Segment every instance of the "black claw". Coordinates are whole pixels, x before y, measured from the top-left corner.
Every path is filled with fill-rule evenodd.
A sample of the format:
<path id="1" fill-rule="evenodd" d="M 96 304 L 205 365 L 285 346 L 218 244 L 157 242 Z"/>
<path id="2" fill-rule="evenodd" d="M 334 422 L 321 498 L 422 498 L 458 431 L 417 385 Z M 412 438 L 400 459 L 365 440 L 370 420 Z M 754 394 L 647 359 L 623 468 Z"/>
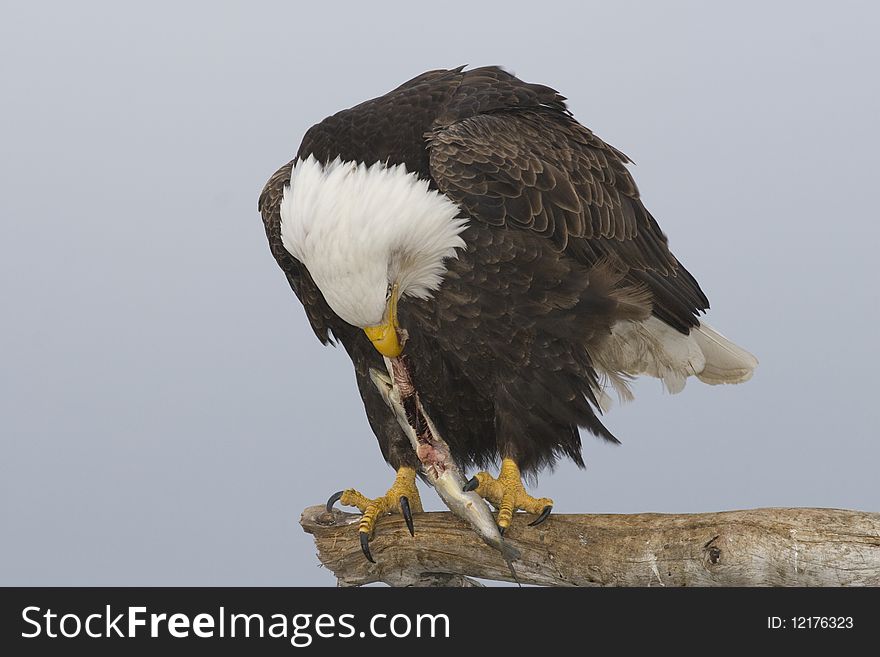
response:
<path id="1" fill-rule="evenodd" d="M 341 498 L 345 491 L 338 491 L 331 496 L 328 500 L 326 504 L 326 510 L 328 514 L 332 514 L 334 504 Z"/>
<path id="2" fill-rule="evenodd" d="M 552 505 L 546 505 L 539 516 L 532 522 L 527 525 L 533 527 L 539 525 L 545 521 L 550 515 L 552 510 Z"/>
<path id="3" fill-rule="evenodd" d="M 372 556 L 369 547 L 369 534 L 366 532 L 360 532 L 360 542 L 362 550 L 365 556 L 370 563 L 376 563 Z"/>
<path id="4" fill-rule="evenodd" d="M 478 477 L 474 476 L 466 482 L 463 488 L 463 492 L 468 492 L 476 490 L 479 486 L 479 482 Z"/>
<path id="5" fill-rule="evenodd" d="M 401 496 L 399 500 L 400 509 L 410 533 L 414 538 L 414 526 L 411 509 L 408 498 L 405 496 Z"/>
<path id="6" fill-rule="evenodd" d="M 507 527 L 499 526 L 499 531 L 502 537 L 503 536 L 504 536 L 506 528 Z"/>

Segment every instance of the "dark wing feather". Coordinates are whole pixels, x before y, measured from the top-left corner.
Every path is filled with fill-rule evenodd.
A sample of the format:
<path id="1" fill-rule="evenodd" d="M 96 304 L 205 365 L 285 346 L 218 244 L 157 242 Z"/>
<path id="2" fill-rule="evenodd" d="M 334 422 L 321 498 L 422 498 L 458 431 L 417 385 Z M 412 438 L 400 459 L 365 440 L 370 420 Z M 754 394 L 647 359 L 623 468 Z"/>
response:
<path id="1" fill-rule="evenodd" d="M 565 105 L 565 98 L 553 89 L 544 85 L 525 82 L 496 66 L 488 66 L 461 72 L 461 68 L 453 70 L 458 74 L 458 82 L 455 92 L 437 115 L 433 126 L 448 126 L 467 118 L 483 114 L 513 109 L 538 108 L 548 108 L 566 115 L 570 115 Z"/>
<path id="2" fill-rule="evenodd" d="M 697 324 L 696 314 L 708 308 L 708 301 L 696 281 L 670 252 L 665 235 L 639 199 L 639 192 L 626 166 L 628 158 L 558 109 L 545 102 L 536 108 L 520 107 L 474 115 L 447 125 L 438 125 L 428 135 L 430 173 L 438 188 L 459 204 L 471 218 L 493 225 L 530 230 L 553 240 L 557 247 L 588 265 L 611 259 L 627 267 L 629 280 L 645 284 L 654 295 L 654 314 L 684 333 Z"/>

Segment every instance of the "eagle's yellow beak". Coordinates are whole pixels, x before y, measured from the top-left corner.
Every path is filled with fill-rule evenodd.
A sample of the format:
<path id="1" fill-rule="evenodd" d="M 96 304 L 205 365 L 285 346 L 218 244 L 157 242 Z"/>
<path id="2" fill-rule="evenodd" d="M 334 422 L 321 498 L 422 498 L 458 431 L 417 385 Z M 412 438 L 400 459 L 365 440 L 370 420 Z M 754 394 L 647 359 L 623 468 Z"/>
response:
<path id="1" fill-rule="evenodd" d="M 400 356 L 402 349 L 398 336 L 397 303 L 398 290 L 396 286 L 393 286 L 386 308 L 384 320 L 381 324 L 364 328 L 364 331 L 376 349 L 384 356 L 394 358 Z"/>

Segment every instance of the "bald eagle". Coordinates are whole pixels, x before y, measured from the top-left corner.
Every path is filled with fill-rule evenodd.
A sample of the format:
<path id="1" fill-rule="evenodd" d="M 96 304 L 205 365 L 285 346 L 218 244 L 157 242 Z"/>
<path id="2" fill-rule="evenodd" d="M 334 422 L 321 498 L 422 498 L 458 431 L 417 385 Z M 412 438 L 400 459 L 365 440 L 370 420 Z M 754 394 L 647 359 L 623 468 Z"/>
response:
<path id="1" fill-rule="evenodd" d="M 710 305 L 698 283 L 668 248 L 667 238 L 643 203 L 627 166 L 630 160 L 574 119 L 562 95 L 545 85 L 526 83 L 498 67 L 427 71 L 386 94 L 330 116 L 308 130 L 295 157 L 270 177 L 258 201 L 270 249 L 299 300 L 319 341 L 340 343 L 352 360 L 366 414 L 384 458 L 398 473 L 388 494 L 372 500 L 349 488 L 341 494 L 341 503 L 360 507 L 362 538 L 371 534 L 378 516 L 421 509 L 415 478 L 420 464 L 412 446 L 370 379 L 370 369 L 384 370 L 383 357 L 395 358 L 404 353 L 423 406 L 461 468 L 487 468 L 501 461 L 499 477 L 480 471 L 469 485 L 503 511 L 496 520 L 503 531 L 517 509 L 546 517 L 553 500 L 527 495 L 521 479 L 567 456 L 583 468 L 579 427 L 610 442 L 618 441 L 599 419 L 612 391 L 628 400 L 628 381 L 641 374 L 659 378 L 670 392 L 680 392 L 689 376 L 709 384 L 746 382 L 758 361 L 698 318 Z"/>

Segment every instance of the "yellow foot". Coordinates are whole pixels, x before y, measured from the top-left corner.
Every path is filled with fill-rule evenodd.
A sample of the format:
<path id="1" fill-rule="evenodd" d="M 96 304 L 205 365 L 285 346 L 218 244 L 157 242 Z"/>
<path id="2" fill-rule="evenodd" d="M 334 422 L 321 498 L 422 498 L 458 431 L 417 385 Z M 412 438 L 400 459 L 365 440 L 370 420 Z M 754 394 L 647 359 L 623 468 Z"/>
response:
<path id="1" fill-rule="evenodd" d="M 367 498 L 355 489 L 347 489 L 334 494 L 327 502 L 327 513 L 332 513 L 333 504 L 338 500 L 342 505 L 357 507 L 363 514 L 359 524 L 360 543 L 365 556 L 370 562 L 375 563 L 369 548 L 369 541 L 372 537 L 378 518 L 389 513 L 402 513 L 411 535 L 415 535 L 412 514 L 423 510 L 418 490 L 415 483 L 416 473 L 414 468 L 404 466 L 399 469 L 394 483 L 384 496 L 374 499 Z"/>
<path id="2" fill-rule="evenodd" d="M 509 527 L 513 514 L 517 509 L 540 516 L 528 525 L 535 526 L 545 521 L 552 510 L 553 500 L 549 498 L 534 498 L 526 492 L 522 483 L 520 470 L 514 460 L 504 457 L 498 479 L 486 472 L 478 472 L 465 486 L 466 491 L 474 490 L 485 499 L 489 501 L 498 511 L 497 522 L 502 534 Z"/>

